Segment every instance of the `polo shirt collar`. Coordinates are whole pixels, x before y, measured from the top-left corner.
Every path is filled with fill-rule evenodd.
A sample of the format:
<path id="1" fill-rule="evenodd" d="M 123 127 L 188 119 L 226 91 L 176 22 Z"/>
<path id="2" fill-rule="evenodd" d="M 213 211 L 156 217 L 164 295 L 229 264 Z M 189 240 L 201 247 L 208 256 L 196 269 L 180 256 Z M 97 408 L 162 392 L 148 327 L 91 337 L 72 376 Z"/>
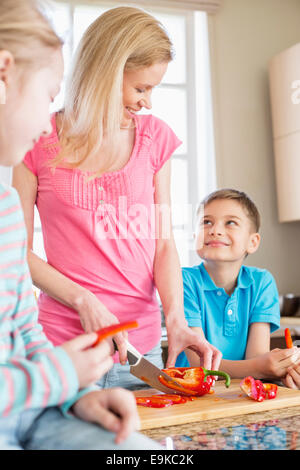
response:
<path id="1" fill-rule="evenodd" d="M 247 288 L 254 282 L 253 278 L 250 273 L 246 268 L 245 266 L 242 266 L 239 273 L 237 281 L 237 287 L 235 288 Z M 220 289 L 214 282 L 211 278 L 206 269 L 203 262 L 199 265 L 199 269 L 201 273 L 203 281 L 204 290 L 212 291 L 213 290 L 218 290 Z"/>

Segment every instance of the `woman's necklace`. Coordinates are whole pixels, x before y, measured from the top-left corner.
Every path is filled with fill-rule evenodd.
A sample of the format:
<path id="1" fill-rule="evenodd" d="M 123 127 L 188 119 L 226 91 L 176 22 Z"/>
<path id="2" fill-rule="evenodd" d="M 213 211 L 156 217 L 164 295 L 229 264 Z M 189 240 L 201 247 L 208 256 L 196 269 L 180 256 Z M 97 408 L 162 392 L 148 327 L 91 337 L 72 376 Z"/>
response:
<path id="1" fill-rule="evenodd" d="M 124 126 L 120 125 L 120 129 L 132 129 L 136 128 L 136 125 L 134 120 L 132 118 L 132 120 L 129 126 Z"/>

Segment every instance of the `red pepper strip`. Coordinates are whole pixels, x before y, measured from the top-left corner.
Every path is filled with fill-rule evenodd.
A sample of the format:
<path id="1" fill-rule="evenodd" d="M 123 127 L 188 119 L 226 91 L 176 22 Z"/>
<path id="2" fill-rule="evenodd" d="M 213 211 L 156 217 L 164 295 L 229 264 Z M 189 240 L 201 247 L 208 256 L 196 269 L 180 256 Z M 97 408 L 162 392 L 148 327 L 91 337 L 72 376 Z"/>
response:
<path id="1" fill-rule="evenodd" d="M 96 341 L 93 345 L 93 347 L 94 347 L 99 344 L 102 340 L 108 337 L 114 336 L 117 333 L 121 331 L 130 329 L 138 327 L 138 323 L 135 321 L 131 321 L 133 322 L 126 322 L 114 324 L 107 327 L 101 329 L 97 331 L 98 337 Z"/>
<path id="2" fill-rule="evenodd" d="M 213 375 L 221 376 L 225 377 L 226 381 L 226 387 L 228 387 L 230 383 L 230 379 L 229 375 L 224 372 L 207 370 L 201 367 L 181 367 L 175 368 L 163 369 L 163 372 L 172 377 L 178 382 L 178 386 L 171 383 L 166 379 L 162 376 L 159 376 L 159 379 L 162 384 L 170 388 L 189 395 L 201 396 L 210 392 L 210 389 L 214 382 Z"/>
<path id="3" fill-rule="evenodd" d="M 266 397 L 266 392 L 262 383 L 260 380 L 255 380 L 253 377 L 249 376 L 245 378 L 240 382 L 240 387 L 242 391 L 243 391 L 252 399 L 259 402 L 263 401 Z"/>
<path id="4" fill-rule="evenodd" d="M 165 407 L 170 406 L 174 403 L 171 399 L 165 398 L 162 396 L 153 395 L 155 396 L 145 397 L 136 397 L 136 401 L 137 405 L 156 408 L 161 408 Z"/>
<path id="5" fill-rule="evenodd" d="M 291 348 L 293 347 L 293 343 L 290 332 L 289 328 L 286 328 L 285 331 L 285 339 L 287 348 Z"/>
<path id="6" fill-rule="evenodd" d="M 178 404 L 182 404 L 187 402 L 189 398 L 190 397 L 184 397 L 180 395 L 170 394 L 171 395 L 165 394 L 161 395 L 157 394 L 158 395 L 154 395 L 146 397 L 136 397 L 136 402 L 138 405 L 158 408 Z"/>
<path id="7" fill-rule="evenodd" d="M 278 388 L 276 384 L 266 383 L 264 383 L 263 386 L 267 394 L 268 398 L 268 399 L 272 399 L 276 397 Z"/>
<path id="8" fill-rule="evenodd" d="M 157 396 L 169 399 L 170 400 L 174 403 L 172 404 L 177 404 L 186 403 L 190 397 L 185 397 L 181 395 L 171 394 L 165 394 L 163 395 L 155 395 Z"/>

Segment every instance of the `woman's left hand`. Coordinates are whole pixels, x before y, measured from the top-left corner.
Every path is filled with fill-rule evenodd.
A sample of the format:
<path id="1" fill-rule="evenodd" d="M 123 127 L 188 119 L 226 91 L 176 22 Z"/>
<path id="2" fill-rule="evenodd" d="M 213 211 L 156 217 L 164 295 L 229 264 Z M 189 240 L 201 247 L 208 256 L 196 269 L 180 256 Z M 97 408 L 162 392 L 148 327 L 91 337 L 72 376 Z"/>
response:
<path id="1" fill-rule="evenodd" d="M 168 339 L 168 357 L 166 367 L 174 367 L 177 357 L 183 350 L 188 348 L 198 354 L 199 358 L 199 365 L 209 370 L 218 370 L 221 362 L 222 354 L 217 348 L 212 345 L 205 339 L 204 334 L 202 335 L 196 333 L 187 326 L 187 324 L 178 324 L 171 320 L 168 322 L 166 318 L 166 323 Z"/>

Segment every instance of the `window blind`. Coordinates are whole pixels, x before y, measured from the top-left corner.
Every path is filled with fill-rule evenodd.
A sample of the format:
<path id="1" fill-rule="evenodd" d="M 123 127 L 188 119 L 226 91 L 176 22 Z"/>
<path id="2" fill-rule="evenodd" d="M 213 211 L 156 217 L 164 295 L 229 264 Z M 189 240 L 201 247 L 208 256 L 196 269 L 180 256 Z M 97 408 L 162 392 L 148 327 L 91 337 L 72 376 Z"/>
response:
<path id="1" fill-rule="evenodd" d="M 85 5 L 109 4 L 117 6 L 124 5 L 129 5 L 144 6 L 149 8 L 154 7 L 168 8 L 185 10 L 204 11 L 210 14 L 216 13 L 221 6 L 223 0 L 127 0 L 123 2 L 119 0 L 69 0 L 69 3 L 76 5 L 80 4 Z"/>

